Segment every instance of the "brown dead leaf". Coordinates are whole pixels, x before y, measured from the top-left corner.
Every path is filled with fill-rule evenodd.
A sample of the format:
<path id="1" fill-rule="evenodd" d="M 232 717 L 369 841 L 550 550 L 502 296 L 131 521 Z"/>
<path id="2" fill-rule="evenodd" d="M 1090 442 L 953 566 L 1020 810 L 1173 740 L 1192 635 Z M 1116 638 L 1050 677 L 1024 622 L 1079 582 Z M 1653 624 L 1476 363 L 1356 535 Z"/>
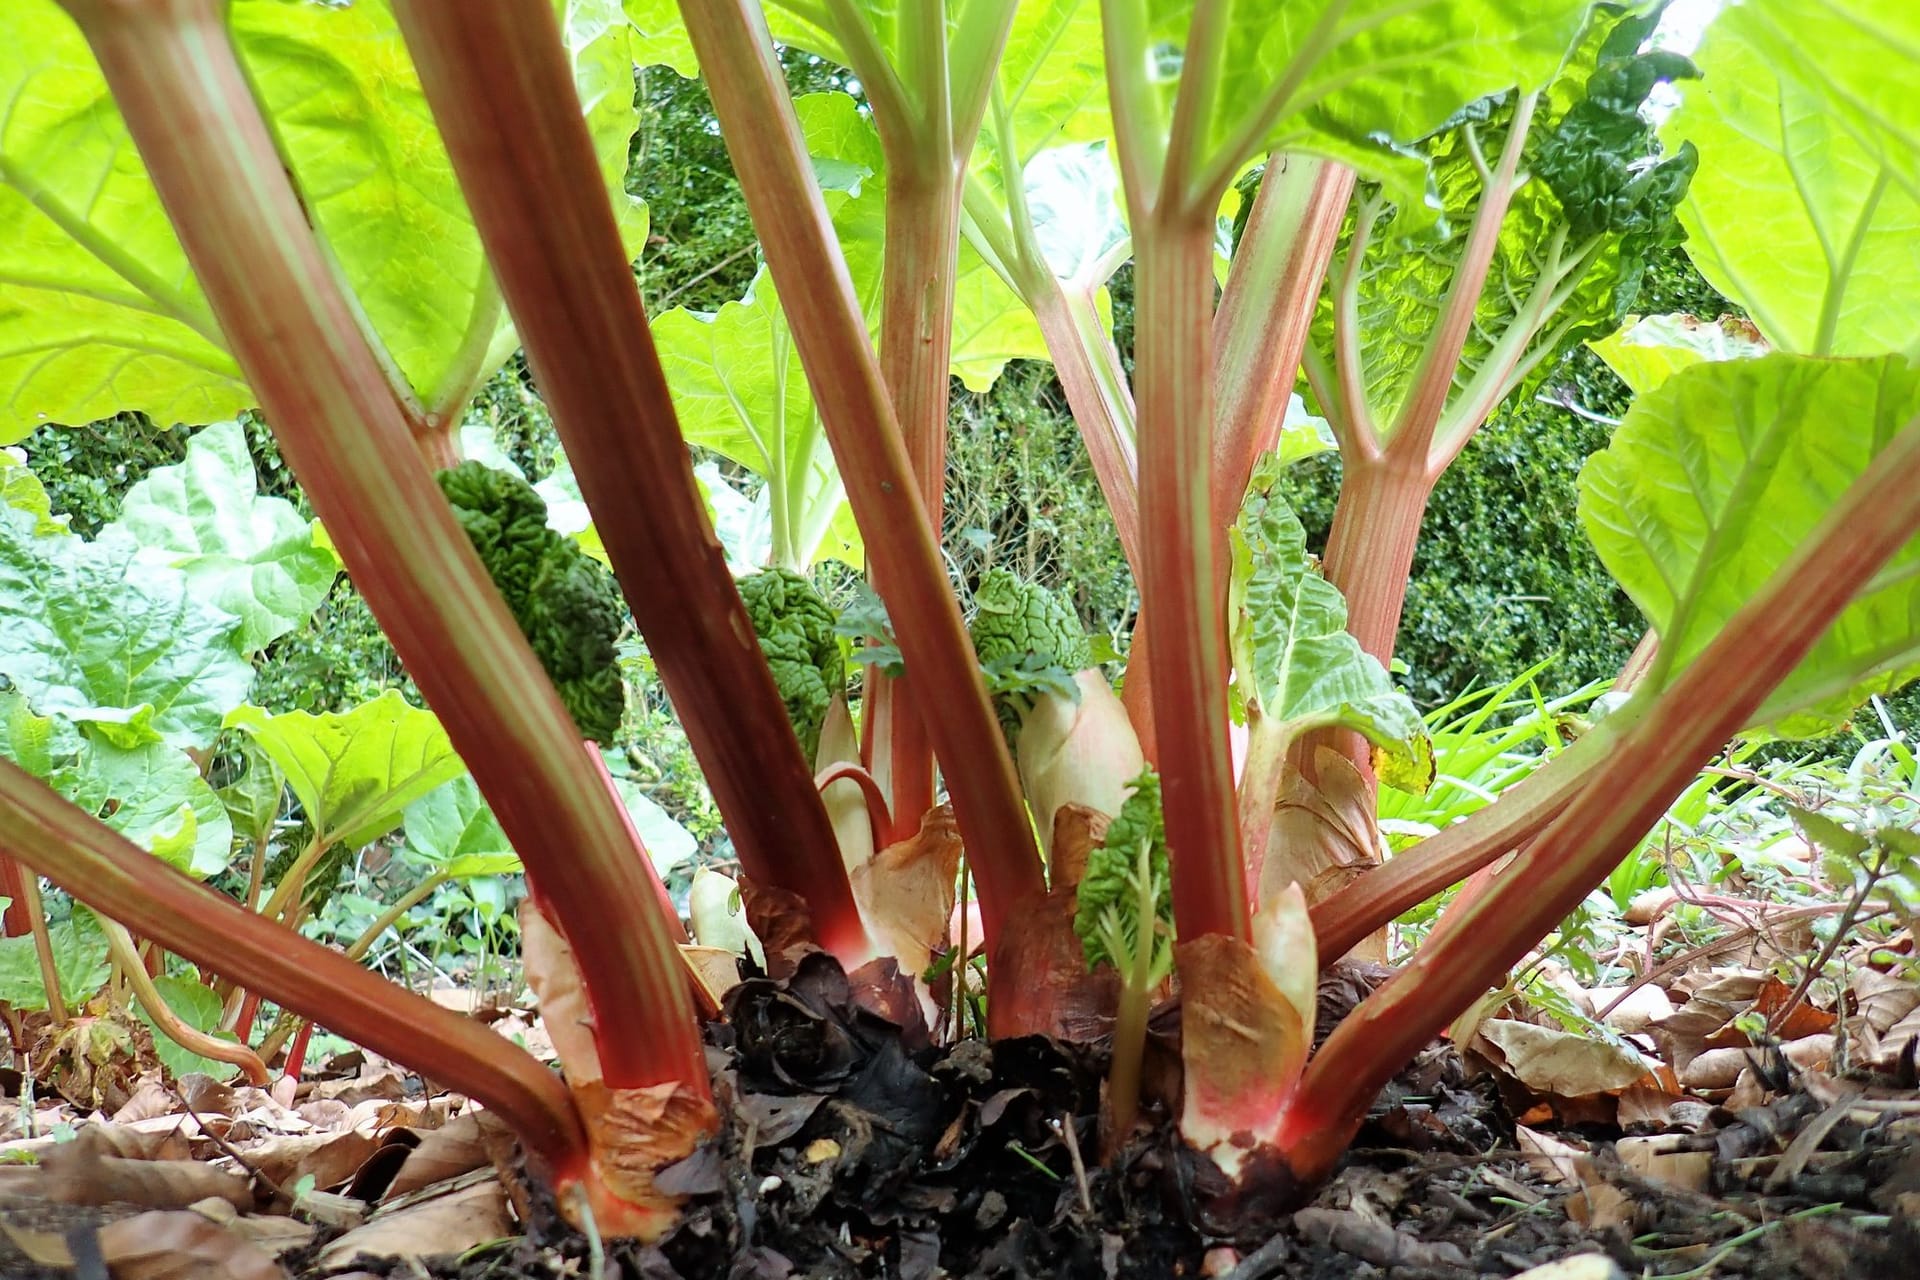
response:
<path id="1" fill-rule="evenodd" d="M 1626 1035 L 1644 1034 L 1653 1024 L 1671 1016 L 1676 1011 L 1666 991 L 1657 985 L 1649 983 L 1627 992 L 1625 988 L 1596 988 L 1586 993 L 1590 1009 L 1595 1012 L 1606 1009 L 1605 1023 Z M 1620 999 L 1620 1004 L 1614 1005 L 1615 999 Z"/>
<path id="2" fill-rule="evenodd" d="M 708 999 L 718 1008 L 728 991 L 741 982 L 739 967 L 740 954 L 730 949 L 682 943 L 680 950 L 696 980 L 707 993 Z"/>
<path id="3" fill-rule="evenodd" d="M 285 1280 L 287 1274 L 267 1252 L 238 1233 L 214 1223 L 194 1211 L 149 1212 L 107 1224 L 98 1233 L 102 1256 L 116 1280 Z"/>
<path id="4" fill-rule="evenodd" d="M 150 1128 L 152 1121 L 124 1124 L 89 1124 L 76 1129 L 73 1144 L 95 1154 L 135 1160 L 162 1161 L 183 1161 L 192 1158 L 190 1121 L 186 1116 L 153 1117 L 161 1123 Z"/>
<path id="5" fill-rule="evenodd" d="M 1920 1008 L 1920 984 L 1866 967 L 1854 969 L 1848 985 L 1861 1017 L 1874 1031 L 1883 1035 L 1908 1015 Z"/>
<path id="6" fill-rule="evenodd" d="M 188 1209 L 215 1224 L 240 1235 L 272 1256 L 277 1257 L 310 1244 L 317 1230 L 312 1223 L 278 1215 L 241 1215 L 228 1201 L 210 1199 L 191 1205 Z"/>
<path id="7" fill-rule="evenodd" d="M 313 1177 L 315 1188 L 330 1190 L 346 1184 L 379 1144 L 375 1138 L 350 1129 L 345 1132 L 280 1136 L 248 1148 L 244 1153 L 247 1162 L 260 1174 L 279 1186 L 290 1187 L 308 1175 Z"/>
<path id="8" fill-rule="evenodd" d="M 1592 1180 L 1591 1158 L 1584 1149 L 1523 1125 L 1516 1125 L 1516 1145 L 1540 1175 L 1550 1183 L 1579 1187 Z"/>
<path id="9" fill-rule="evenodd" d="M 1648 1063 L 1632 1050 L 1597 1039 L 1510 1019 L 1488 1019 L 1481 1024 L 1475 1044 L 1518 1082 L 1536 1094 L 1558 1099 L 1570 1099 L 1616 1093 L 1644 1079 L 1649 1073 Z"/>
<path id="10" fill-rule="evenodd" d="M 491 1112 L 477 1111 L 454 1118 L 441 1128 L 427 1134 L 409 1155 L 382 1197 L 382 1201 L 391 1201 L 434 1184 L 496 1163 L 494 1157 L 510 1150 L 513 1139 L 504 1122 Z"/>
<path id="11" fill-rule="evenodd" d="M 1077 886 L 1083 876 L 1091 850 L 1103 839 L 1112 816 L 1085 805 L 1070 803 L 1062 806 L 1056 811 L 1051 839 L 1048 846 L 1049 883 L 1056 888 Z"/>
<path id="12" fill-rule="evenodd" d="M 41 1156 L 46 1198 L 64 1203 L 94 1205 L 122 1202 L 157 1209 L 180 1209 L 206 1198 L 217 1197 L 245 1210 L 253 1205 L 250 1179 L 195 1161 L 144 1161 L 104 1155 L 87 1145 L 75 1142 L 50 1147 Z"/>
<path id="13" fill-rule="evenodd" d="M 441 1195 L 377 1212 L 369 1221 L 322 1247 L 316 1262 L 326 1271 L 345 1266 L 363 1258 L 372 1261 L 393 1257 L 419 1260 L 431 1257 L 461 1254 L 479 1244 L 515 1234 L 508 1212 L 505 1190 L 497 1180 L 490 1179 Z"/>
<path id="14" fill-rule="evenodd" d="M 950 805 L 929 810 L 916 834 L 877 852 L 868 862 L 851 870 L 850 882 L 859 910 L 876 944 L 876 954 L 896 957 L 901 972 L 917 979 L 930 966 L 936 949 L 943 946 L 956 895 L 956 879 L 962 848 L 958 830 Z M 938 1022 L 938 1011 L 930 993 L 921 988 L 923 1011 L 930 1026 Z"/>
<path id="15" fill-rule="evenodd" d="M 144 1076 L 137 1084 L 131 1096 L 112 1116 L 113 1123 L 122 1124 L 172 1114 L 179 1109 L 179 1104 L 172 1091 L 167 1088 L 157 1076 Z"/>
<path id="16" fill-rule="evenodd" d="M 1615 1143 L 1615 1151 L 1625 1166 L 1646 1179 L 1693 1191 L 1704 1191 L 1712 1178 L 1713 1152 L 1687 1149 L 1688 1135 L 1656 1135 L 1622 1138 Z"/>
<path id="17" fill-rule="evenodd" d="M 1782 1039 L 1796 1040 L 1832 1031 L 1837 1019 L 1833 1013 L 1820 1009 L 1803 999 L 1788 1013 L 1784 1022 L 1773 1027 L 1774 1034 Z M 1770 975 L 1755 996 L 1752 1008 L 1769 1018 L 1770 1022 L 1792 997 L 1794 990 L 1776 977 Z"/>

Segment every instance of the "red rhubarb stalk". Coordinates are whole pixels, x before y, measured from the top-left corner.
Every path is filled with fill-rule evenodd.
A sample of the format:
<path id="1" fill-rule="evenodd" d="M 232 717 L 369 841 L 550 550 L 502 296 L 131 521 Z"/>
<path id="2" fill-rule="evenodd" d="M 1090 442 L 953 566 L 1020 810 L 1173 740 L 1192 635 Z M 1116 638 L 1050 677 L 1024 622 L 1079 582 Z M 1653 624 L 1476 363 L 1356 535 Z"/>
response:
<path id="1" fill-rule="evenodd" d="M 210 305 L 287 458 L 374 613 L 473 773 L 536 886 L 574 940 L 597 1007 L 605 1077 L 617 1089 L 677 1082 L 706 1093 L 704 1060 L 679 959 L 616 805 L 596 775 L 580 767 L 579 734 L 417 452 L 397 395 L 367 343 L 310 227 L 224 27 L 226 6 L 218 0 L 171 0 L 151 5 L 69 0 L 68 6 L 91 43 Z M 322 1012 L 345 1033 L 336 997 Z M 139 914 L 143 934 L 164 940 Z M 253 970 L 231 975 L 256 985 Z"/>
<path id="2" fill-rule="evenodd" d="M 1042 888 L 1040 865 L 1017 779 L 906 453 L 894 412 L 758 6 L 747 0 L 688 0 L 682 7 L 723 131 L 858 523 L 871 534 L 866 544 L 907 668 L 906 685 L 928 713 L 925 722 L 945 777 L 974 875 L 988 938 L 996 937 L 1013 902 Z"/>

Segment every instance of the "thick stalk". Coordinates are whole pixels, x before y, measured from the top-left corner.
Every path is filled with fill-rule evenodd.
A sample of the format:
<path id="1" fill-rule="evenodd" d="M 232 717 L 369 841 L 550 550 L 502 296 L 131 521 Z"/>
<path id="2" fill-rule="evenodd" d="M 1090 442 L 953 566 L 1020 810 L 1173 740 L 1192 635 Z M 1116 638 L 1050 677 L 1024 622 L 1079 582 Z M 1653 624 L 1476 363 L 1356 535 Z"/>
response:
<path id="1" fill-rule="evenodd" d="M 159 1032 L 181 1046 L 205 1058 L 238 1067 L 251 1085 L 265 1086 L 270 1078 L 267 1068 L 258 1055 L 245 1044 L 220 1039 L 197 1030 L 183 1022 L 161 995 L 125 927 L 111 919 L 99 918 L 110 954 L 131 988 L 135 998 Z"/>
<path id="2" fill-rule="evenodd" d="M 751 0 L 687 0 L 680 9 L 698 54 L 723 131 L 859 524 L 868 534 L 867 553 L 888 593 L 884 596 L 917 703 L 930 711 L 925 723 L 944 773 L 980 896 L 987 937 L 993 939 L 1015 901 L 1042 888 L 1040 866 L 1017 778 L 908 460 L 860 310 L 759 9 Z"/>
<path id="3" fill-rule="evenodd" d="M 749 878 L 806 899 L 818 942 L 851 967 L 872 956 L 824 808 L 707 516 L 579 104 L 553 9 L 509 0 L 473 0 L 457 6 L 407 2 L 394 7 L 507 303 L 617 575 Z"/>
<path id="4" fill-rule="evenodd" d="M 1348 629 L 1365 651 L 1385 665 L 1391 660 L 1421 523 L 1434 481 L 1420 459 L 1400 455 L 1390 448 L 1382 456 L 1344 458 L 1341 488 L 1324 556 L 1324 575 L 1341 592 L 1347 603 Z M 1367 764 L 1363 754 L 1355 763 Z"/>
<path id="5" fill-rule="evenodd" d="M 1162 208 L 1136 227 L 1137 382 L 1139 395 L 1143 532 L 1142 622 L 1153 653 L 1152 693 L 1167 834 L 1174 865 L 1174 904 L 1178 934 L 1184 941 L 1218 933 L 1251 943 L 1251 919 L 1239 838 L 1227 723 L 1228 655 L 1223 595 L 1215 590 L 1215 535 L 1210 474 L 1212 403 L 1210 334 L 1213 306 L 1211 217 Z"/>
<path id="6" fill-rule="evenodd" d="M 1249 896 L 1257 902 L 1272 824 L 1287 761 L 1287 748 L 1291 738 L 1281 723 L 1255 709 L 1249 711 L 1246 745 L 1240 775 L 1238 807 L 1240 837 L 1245 857 Z M 1304 884 L 1306 877 L 1296 876 Z"/>
<path id="7" fill-rule="evenodd" d="M 1216 421 L 1213 456 L 1214 499 L 1217 518 L 1223 529 L 1234 520 L 1257 459 L 1276 443 L 1293 389 L 1323 279 L 1329 266 L 1355 180 L 1354 171 L 1343 165 L 1313 157 L 1276 153 L 1270 160 L 1236 252 L 1213 324 Z"/>
<path id="8" fill-rule="evenodd" d="M 290 932 L 186 877 L 76 808 L 38 780 L 6 761 L 0 761 L 0 847 L 105 917 L 124 922 L 165 949 L 231 979 L 304 1016 L 320 1018 L 345 1037 L 415 1069 L 497 1112 L 558 1177 L 579 1169 L 587 1148 L 579 1119 L 563 1081 L 539 1062 L 489 1029 L 381 980 L 344 956 Z"/>
<path id="9" fill-rule="evenodd" d="M 950 381 L 951 331 L 959 221 L 959 188 L 949 171 L 954 143 L 948 128 L 922 138 L 919 130 L 888 150 L 879 351 L 879 370 L 888 389 L 923 508 L 932 517 L 942 510 Z M 894 824 L 886 844 L 910 837 L 935 801 L 934 757 L 923 714 L 906 688 L 895 688 L 870 701 L 870 730 L 889 753 L 885 780 Z M 877 692 L 894 681 L 876 671 L 868 675 Z M 875 573 L 875 588 L 885 597 L 884 572 Z"/>
<path id="10" fill-rule="evenodd" d="M 317 245 L 227 34 L 220 0 L 67 0 L 96 54 L 211 307 L 289 462 L 399 656 L 444 724 L 533 878 L 568 930 L 604 1016 L 599 1025 L 605 1079 L 619 1089 L 681 1080 L 704 1090 L 708 1076 L 679 962 L 617 808 L 597 779 L 579 767 L 578 733 L 419 456 L 403 413 Z M 142 920 L 142 931 L 182 954 L 194 954 Z M 336 997 L 318 1012 L 344 1031 Z"/>
<path id="11" fill-rule="evenodd" d="M 1624 707 L 1500 796 L 1499 800 L 1431 836 L 1346 885 L 1310 910 L 1319 955 L 1333 957 L 1344 955 L 1367 936 L 1391 923 L 1396 917 L 1523 844 L 1544 829 L 1582 789 L 1601 776 L 1620 729 L 1640 713 L 1633 707 Z"/>
<path id="12" fill-rule="evenodd" d="M 1403 1063 L 1525 956 L 1648 831 L 1717 751 L 1757 712 L 1773 689 L 1795 669 L 1861 588 L 1920 531 L 1920 424 L 1906 425 L 1839 501 L 1817 531 L 1664 691 L 1639 693 L 1647 708 L 1610 746 L 1609 775 L 1618 785 L 1585 787 L 1498 879 L 1493 890 L 1459 914 L 1405 968 L 1343 1021 L 1314 1059 L 1283 1127 L 1282 1142 L 1297 1175 L 1312 1180 L 1331 1170 L 1378 1090 Z"/>

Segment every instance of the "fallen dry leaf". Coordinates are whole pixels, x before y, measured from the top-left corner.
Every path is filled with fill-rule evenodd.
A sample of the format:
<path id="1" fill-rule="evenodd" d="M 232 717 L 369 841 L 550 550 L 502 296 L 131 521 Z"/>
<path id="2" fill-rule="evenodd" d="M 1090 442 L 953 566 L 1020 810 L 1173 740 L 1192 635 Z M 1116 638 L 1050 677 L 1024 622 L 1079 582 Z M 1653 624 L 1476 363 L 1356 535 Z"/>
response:
<path id="1" fill-rule="evenodd" d="M 115 1280 L 286 1280 L 287 1273 L 268 1253 L 239 1234 L 208 1220 L 197 1212 L 183 1211 L 149 1212 L 102 1226 L 98 1234 L 102 1256 Z"/>
<path id="2" fill-rule="evenodd" d="M 382 1197 L 383 1202 L 390 1202 L 439 1182 L 494 1164 L 496 1155 L 504 1155 L 511 1147 L 513 1140 L 504 1122 L 491 1112 L 479 1111 L 456 1117 L 441 1128 L 427 1134 L 408 1156 Z"/>
<path id="3" fill-rule="evenodd" d="M 193 1161 L 145 1161 L 102 1155 L 90 1146 L 75 1142 L 50 1147 L 40 1158 L 45 1181 L 42 1194 L 48 1199 L 71 1204 L 98 1205 L 120 1202 L 156 1209 L 180 1209 L 211 1196 L 225 1200 L 243 1210 L 253 1206 L 250 1178 Z"/>
<path id="4" fill-rule="evenodd" d="M 1620 1091 L 1644 1079 L 1650 1072 L 1646 1061 L 1631 1049 L 1573 1033 L 1509 1019 L 1488 1019 L 1481 1024 L 1475 1046 L 1498 1064 L 1518 1082 L 1536 1094 L 1558 1099 L 1572 1099 Z"/>
<path id="5" fill-rule="evenodd" d="M 1646 1179 L 1694 1191 L 1705 1191 L 1711 1178 L 1713 1155 L 1710 1151 L 1686 1149 L 1687 1135 L 1657 1135 L 1623 1138 L 1615 1143 L 1615 1150 L 1624 1165 Z"/>
<path id="6" fill-rule="evenodd" d="M 242 1153 L 248 1165 L 274 1184 L 287 1189 L 306 1176 L 312 1176 L 315 1188 L 329 1191 L 347 1183 L 379 1144 L 372 1136 L 352 1130 L 346 1132 L 279 1136 L 248 1148 Z"/>
<path id="7" fill-rule="evenodd" d="M 1589 1180 L 1590 1157 L 1585 1150 L 1523 1125 L 1516 1125 L 1516 1145 L 1543 1178 L 1551 1183 L 1579 1186 Z"/>
<path id="8" fill-rule="evenodd" d="M 392 1257 L 418 1259 L 463 1253 L 479 1244 L 514 1234 L 505 1191 L 497 1180 L 489 1179 L 445 1194 L 378 1211 L 364 1224 L 324 1246 L 316 1259 L 322 1269 L 340 1268 L 363 1258 L 372 1261 Z"/>

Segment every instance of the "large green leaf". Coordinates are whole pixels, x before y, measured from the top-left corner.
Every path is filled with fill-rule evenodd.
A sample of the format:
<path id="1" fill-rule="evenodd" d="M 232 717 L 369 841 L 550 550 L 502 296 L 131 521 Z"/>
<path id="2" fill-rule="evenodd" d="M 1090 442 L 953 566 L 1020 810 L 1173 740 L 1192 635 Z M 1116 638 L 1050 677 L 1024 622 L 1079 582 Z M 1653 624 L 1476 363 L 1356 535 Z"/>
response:
<path id="1" fill-rule="evenodd" d="M 190 978 L 182 976 L 155 978 L 155 987 L 171 1011 L 190 1027 L 221 1040 L 238 1043 L 236 1036 L 219 1028 L 222 1014 L 222 1003 L 216 991 Z M 230 1080 L 237 1072 L 236 1066 L 203 1057 L 179 1045 L 159 1029 L 142 1006 L 138 1012 L 151 1031 L 155 1055 L 169 1074 L 177 1081 L 184 1075 L 195 1073 L 205 1074 L 217 1080 Z"/>
<path id="2" fill-rule="evenodd" d="M 1920 354 L 1920 132 L 1920 6 L 1876 0 L 1750 0 L 1719 15 L 1697 54 L 1706 79 L 1688 90 L 1665 126 L 1664 137 L 1693 141 L 1710 161 L 1682 210 L 1692 258 L 1717 289 L 1744 305 L 1772 346 L 1807 354 L 1868 355 L 1897 351 Z"/>
<path id="3" fill-rule="evenodd" d="M 1835 360 L 1775 354 L 1751 360 L 1700 364 L 1682 371 L 1637 401 L 1607 449 L 1591 457 L 1580 478 L 1579 514 L 1600 556 L 1660 634 L 1662 661 L 1676 671 L 1694 658 L 1806 540 L 1841 495 L 1894 435 L 1920 415 L 1920 372 L 1902 358 Z M 1800 667 L 1771 696 L 1754 721 L 1790 737 L 1819 733 L 1873 693 L 1890 691 L 1920 673 L 1920 540 L 1915 540 L 1846 609 Z"/>
<path id="4" fill-rule="evenodd" d="M 44 421 L 82 423 L 125 409 L 142 410 L 160 423 L 221 421 L 252 403 L 84 41 L 54 0 L 16 0 L 8 8 L 8 38 L 0 51 L 0 439 L 15 439 Z M 304 198 L 379 338 L 415 392 L 432 409 L 449 411 L 513 350 L 514 340 L 458 187 L 387 4 L 332 5 L 235 0 L 230 26 Z M 644 215 L 622 190 L 628 142 L 637 124 L 630 69 L 635 37 L 616 0 L 559 0 L 567 43 L 603 170 L 635 252 L 644 235 Z"/>
<path id="5" fill-rule="evenodd" d="M 17 0 L 7 6 L 7 37 L 0 44 L 0 441 L 17 440 L 44 422 L 83 423 L 126 409 L 140 410 L 159 422 L 218 420 L 252 403 L 111 101 L 89 47 L 55 0 Z"/>
<path id="6" fill-rule="evenodd" d="M 252 735 L 281 768 L 319 838 L 329 844 L 351 847 L 372 841 L 399 825 L 407 806 L 462 773 L 464 767 L 436 717 L 407 703 L 398 691 L 391 690 L 346 712 L 317 715 L 296 711 L 273 715 L 253 706 L 238 707 L 226 722 Z"/>
<path id="7" fill-rule="evenodd" d="M 302 623 L 320 605 L 340 568 L 334 552 L 314 544 L 312 527 L 286 499 L 260 496 L 243 429 L 236 421 L 211 424 L 193 436 L 182 463 L 156 469 L 128 491 L 118 523 L 140 542 L 140 560 L 182 569 L 195 592 L 241 620 L 235 643 L 245 652 L 255 652 Z"/>
<path id="8" fill-rule="evenodd" d="M 64 999 L 75 1004 L 89 998 L 105 983 L 111 972 L 107 943 L 97 921 L 86 909 L 76 909 L 72 918 L 49 926 L 55 971 Z M 19 1011 L 46 1010 L 48 1004 L 33 936 L 25 935 L 12 938 L 0 938 L 0 1001 Z"/>
<path id="9" fill-rule="evenodd" d="M 1523 144 L 1521 169 L 1532 173 L 1511 196 L 1455 374 L 1448 409 L 1459 421 L 1446 420 L 1441 436 L 1478 428 L 1477 416 L 1551 368 L 1551 355 L 1583 337 L 1613 330 L 1637 294 L 1648 256 L 1678 236 L 1672 215 L 1695 164 L 1691 151 L 1662 157 L 1638 110 L 1657 77 L 1687 73 L 1687 63 L 1670 55 L 1631 57 L 1644 23 L 1600 21 L 1589 31 L 1539 104 Z M 1487 189 L 1483 176 L 1511 137 L 1516 101 L 1509 95 L 1478 101 L 1404 154 L 1423 157 L 1438 219 L 1417 225 L 1396 222 L 1388 193 L 1369 184 L 1350 212 L 1314 323 L 1313 344 L 1331 366 L 1339 279 L 1360 231 L 1369 233 L 1353 296 L 1367 405 L 1380 428 L 1391 427 L 1425 358 L 1446 298 L 1461 283 L 1458 272 Z"/>
<path id="10" fill-rule="evenodd" d="M 249 842 L 263 841 L 271 832 L 282 808 L 286 783 L 285 775 L 271 757 L 265 753 L 251 736 L 242 735 L 237 738 L 237 755 L 245 767 L 240 776 L 216 791 L 238 834 Z"/>
<path id="11" fill-rule="evenodd" d="M 1691 315 L 1630 316 L 1628 323 L 1610 335 L 1588 343 L 1636 395 L 1648 393 L 1679 370 L 1704 362 L 1751 358 L 1767 353 L 1768 347 L 1752 326 L 1731 317 L 1709 322 Z"/>
<path id="12" fill-rule="evenodd" d="M 403 815 L 407 847 L 458 878 L 465 876 L 519 872 L 521 863 L 470 775 L 463 774 L 410 804 Z"/>
<path id="13" fill-rule="evenodd" d="M 50 785 L 70 802 L 168 863 L 201 879 L 226 870 L 232 850 L 233 826 L 223 803 L 184 752 L 156 741 L 123 748 L 92 733 L 82 733 L 64 718 L 35 715 L 18 692 L 0 692 L 0 754 Z"/>
<path id="14" fill-rule="evenodd" d="M 1589 0 L 1538 0 L 1522 5 L 1493 0 L 1294 0 L 1279 6 L 1264 0 L 1237 0 L 1217 6 L 1224 36 L 1214 94 L 1206 105 L 1199 160 L 1229 171 L 1262 150 L 1300 150 L 1360 165 L 1364 173 L 1396 172 L 1405 195 L 1418 193 L 1418 164 L 1396 164 L 1380 138 L 1406 142 L 1428 135 L 1469 102 L 1509 88 L 1543 86 L 1560 65 L 1589 10 Z M 1158 99 L 1161 121 L 1169 121 L 1187 50 L 1191 0 L 1148 0 L 1149 93 Z M 1272 124 L 1261 128 L 1260 113 L 1278 108 Z"/>
<path id="15" fill-rule="evenodd" d="M 203 599 L 180 570 L 137 563 L 138 546 L 124 530 L 109 527 L 94 543 L 65 534 L 38 536 L 33 513 L 0 507 L 0 672 L 25 694 L 37 712 L 97 725 L 101 734 L 125 747 L 157 739 L 177 748 L 210 745 L 226 712 L 244 700 L 253 678 L 252 668 L 233 648 L 238 620 Z"/>
<path id="16" fill-rule="evenodd" d="M 676 867 L 692 858 L 697 851 L 697 841 L 691 833 L 648 796 L 641 786 L 630 779 L 615 775 L 615 785 L 656 870 L 663 879 Z"/>
<path id="17" fill-rule="evenodd" d="M 1238 696 L 1257 705 L 1263 718 L 1282 726 L 1288 738 L 1319 727 L 1338 726 L 1359 731 L 1396 763 L 1387 780 L 1423 789 L 1431 777 L 1431 753 L 1422 719 L 1408 696 L 1396 689 L 1386 671 L 1346 630 L 1347 608 L 1339 590 L 1322 576 L 1315 558 L 1308 554 L 1304 527 L 1278 491 L 1279 465 L 1269 463 L 1254 480 L 1232 532 L 1233 566 L 1231 616 L 1236 620 L 1232 639 Z"/>
<path id="18" fill-rule="evenodd" d="M 858 545 L 823 545 L 832 523 L 846 505 L 841 481 L 772 281 L 763 268 L 745 298 L 710 315 L 677 309 L 660 316 L 652 328 L 683 432 L 690 443 L 710 448 L 752 470 L 766 481 L 773 527 L 771 560 L 785 567 L 804 569 L 823 551 L 858 564 Z"/>

